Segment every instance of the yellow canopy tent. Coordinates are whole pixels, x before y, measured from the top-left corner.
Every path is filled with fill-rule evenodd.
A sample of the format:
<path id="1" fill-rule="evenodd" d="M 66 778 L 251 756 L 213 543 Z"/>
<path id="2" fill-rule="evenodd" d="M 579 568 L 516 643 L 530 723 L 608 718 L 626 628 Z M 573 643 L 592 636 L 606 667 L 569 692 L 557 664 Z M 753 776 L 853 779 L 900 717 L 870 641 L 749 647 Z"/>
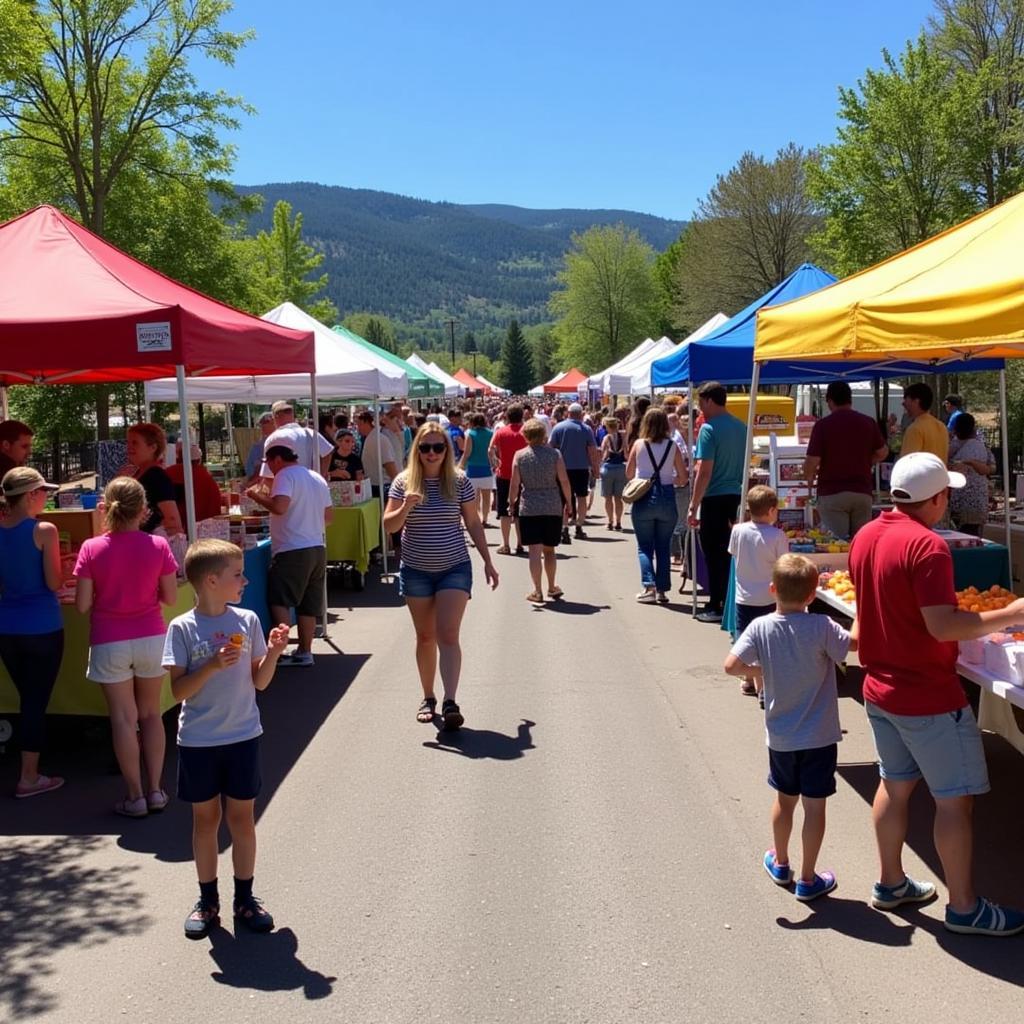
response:
<path id="1" fill-rule="evenodd" d="M 756 390 L 761 364 L 775 360 L 812 359 L 816 361 L 877 360 L 879 367 L 904 359 L 933 364 L 936 370 L 950 370 L 955 362 L 962 370 L 981 369 L 983 360 L 1024 357 L 1024 197 L 1023 193 L 898 255 L 821 290 L 785 304 L 759 310 L 755 336 L 753 386 Z M 1009 468 L 1005 370 L 1000 371 L 1000 393 L 1006 546 L 1010 549 Z"/>

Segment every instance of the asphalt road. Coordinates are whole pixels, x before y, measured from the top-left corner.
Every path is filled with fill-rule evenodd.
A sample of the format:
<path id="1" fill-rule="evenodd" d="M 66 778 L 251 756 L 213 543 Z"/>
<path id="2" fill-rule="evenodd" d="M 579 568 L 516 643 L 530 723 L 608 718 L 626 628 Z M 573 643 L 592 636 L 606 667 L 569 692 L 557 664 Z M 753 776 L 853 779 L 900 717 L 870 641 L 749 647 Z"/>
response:
<path id="1" fill-rule="evenodd" d="M 567 600 L 538 610 L 526 604 L 526 560 L 497 558 L 503 582 L 493 595 L 478 585 L 464 627 L 463 731 L 455 737 L 414 721 L 418 695 L 408 617 L 390 588 L 376 584 L 362 594 L 333 590 L 335 650 L 318 641 L 314 670 L 282 670 L 261 700 L 266 732 L 256 888 L 278 920 L 272 936 L 236 935 L 230 921 L 207 941 L 187 942 L 180 927 L 195 895 L 187 807 L 174 803 L 163 815 L 134 823 L 106 811 L 120 793 L 101 732 L 76 721 L 54 766 L 70 778 L 64 791 L 38 800 L 3 803 L 0 820 L 0 1020 L 173 1022 L 196 1018 L 222 1021 L 483 1022 L 662 1022 L 1015 1020 L 1024 976 L 1024 938 L 996 940 L 950 936 L 941 928 L 942 902 L 887 916 L 866 907 L 876 865 L 868 808 L 877 775 L 855 680 L 843 685 L 839 792 L 832 801 L 822 865 L 837 871 L 839 890 L 809 906 L 771 884 L 759 862 L 769 842 L 766 755 L 758 709 L 719 670 L 727 645 L 724 633 L 692 622 L 684 606 L 637 606 L 638 575 L 632 534 L 610 534 L 594 524 L 591 539 L 566 548 L 558 572 Z M 1020 801 L 1024 764 L 1001 740 L 987 739 L 994 792 L 977 806 L 978 866 L 984 892 L 1007 903 L 1024 904 L 1019 866 L 1024 839 Z M 938 878 L 926 799 L 916 806 L 907 868 L 920 877 Z M 222 856 L 221 893 L 230 893 L 230 860 Z M 3 779 L 14 778 L 11 751 L 2 758 Z"/>

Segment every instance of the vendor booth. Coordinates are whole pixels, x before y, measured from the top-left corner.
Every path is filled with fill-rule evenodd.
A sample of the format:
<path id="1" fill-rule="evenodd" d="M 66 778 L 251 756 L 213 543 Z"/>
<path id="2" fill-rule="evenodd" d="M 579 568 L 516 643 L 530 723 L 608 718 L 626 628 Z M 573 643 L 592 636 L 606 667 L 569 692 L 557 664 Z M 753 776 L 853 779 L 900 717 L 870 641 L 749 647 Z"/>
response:
<path id="1" fill-rule="evenodd" d="M 574 367 L 557 375 L 542 386 L 543 395 L 576 394 L 587 394 L 588 378 L 578 368 Z"/>
<path id="2" fill-rule="evenodd" d="M 447 399 L 455 399 L 465 394 L 465 388 L 452 378 L 445 374 L 439 373 L 436 365 L 427 363 L 414 352 L 405 361 L 412 367 L 427 375 L 440 384 L 443 389 L 443 396 Z"/>
<path id="3" fill-rule="evenodd" d="M 436 362 L 432 361 L 426 367 L 434 377 L 445 384 L 447 395 L 449 387 L 455 389 L 454 394 L 459 397 L 465 396 L 467 388 L 452 376 L 444 371 Z"/>
<path id="4" fill-rule="evenodd" d="M 376 357 L 376 361 L 390 364 L 405 375 L 407 379 L 407 398 L 420 399 L 431 397 L 443 397 L 445 386 L 428 373 L 412 365 L 407 361 L 368 341 L 341 325 L 334 325 L 333 331 L 366 352 Z"/>
<path id="5" fill-rule="evenodd" d="M 493 389 L 463 368 L 459 368 L 453 375 L 454 379 L 467 389 L 467 393 L 482 395 L 488 395 L 493 394 Z"/>
<path id="6" fill-rule="evenodd" d="M 117 383 L 173 376 L 182 410 L 182 442 L 186 450 L 190 442 L 184 392 L 186 379 L 241 373 L 250 377 L 289 371 L 309 374 L 315 369 L 312 333 L 277 326 L 222 304 L 169 279 L 112 246 L 53 207 L 42 206 L 0 226 L 0 385 Z M 105 714 L 105 706 L 97 687 L 84 679 L 88 648 L 88 621 L 65 605 L 65 654 L 49 710 L 75 714 Z M 53 513 L 70 550 L 99 529 L 98 516 L 72 526 L 72 515 L 81 520 L 83 513 Z M 0 713 L 13 713 L 19 699 L 6 672 L 0 668 Z M 182 582 L 175 605 L 164 613 L 169 617 L 192 606 L 192 589 Z M 191 467 L 186 461 L 184 473 L 191 535 L 195 533 Z M 161 700 L 164 710 L 174 704 L 167 683 Z"/>

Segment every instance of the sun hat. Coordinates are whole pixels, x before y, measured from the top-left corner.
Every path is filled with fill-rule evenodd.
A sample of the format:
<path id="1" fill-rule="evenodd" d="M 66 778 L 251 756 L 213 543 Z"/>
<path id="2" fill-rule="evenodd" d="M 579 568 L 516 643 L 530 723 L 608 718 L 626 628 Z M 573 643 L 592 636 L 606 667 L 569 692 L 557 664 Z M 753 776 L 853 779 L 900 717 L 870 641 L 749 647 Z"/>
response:
<path id="1" fill-rule="evenodd" d="M 41 488 L 53 491 L 59 490 L 58 485 L 48 483 L 38 471 L 33 468 L 24 466 L 11 469 L 3 476 L 2 485 L 4 497 L 16 497 Z"/>
<path id="2" fill-rule="evenodd" d="M 933 453 L 925 452 L 915 452 L 899 458 L 893 468 L 890 480 L 890 493 L 895 503 L 914 503 L 928 500 L 948 488 L 962 488 L 966 483 L 966 478 L 962 473 L 949 471 L 941 459 Z"/>

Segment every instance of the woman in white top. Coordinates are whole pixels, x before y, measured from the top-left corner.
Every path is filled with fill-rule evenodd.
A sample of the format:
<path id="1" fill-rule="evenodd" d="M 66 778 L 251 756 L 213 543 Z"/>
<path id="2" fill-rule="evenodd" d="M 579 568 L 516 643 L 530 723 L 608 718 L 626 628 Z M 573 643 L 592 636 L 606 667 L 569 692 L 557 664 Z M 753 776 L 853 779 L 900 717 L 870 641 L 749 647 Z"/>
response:
<path id="1" fill-rule="evenodd" d="M 670 552 L 672 536 L 678 517 L 675 499 L 675 481 L 685 479 L 686 471 L 679 448 L 671 440 L 669 422 L 666 414 L 661 408 L 651 408 L 645 413 L 639 429 L 639 434 L 630 451 L 626 469 L 627 479 L 649 479 L 653 482 L 646 494 L 632 505 L 632 520 L 638 548 L 642 587 L 636 598 L 638 602 L 667 604 L 670 585 Z"/>

